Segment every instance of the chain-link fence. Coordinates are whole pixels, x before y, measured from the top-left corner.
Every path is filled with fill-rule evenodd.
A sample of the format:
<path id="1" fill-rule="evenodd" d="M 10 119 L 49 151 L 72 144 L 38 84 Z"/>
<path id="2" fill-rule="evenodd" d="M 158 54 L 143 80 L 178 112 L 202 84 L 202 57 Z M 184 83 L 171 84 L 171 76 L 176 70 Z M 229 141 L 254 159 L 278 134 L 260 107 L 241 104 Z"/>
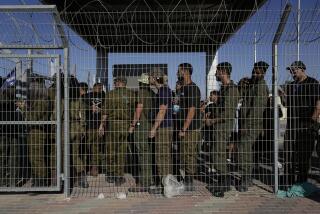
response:
<path id="1" fill-rule="evenodd" d="M 311 10 L 302 10 L 282 4 L 278 1 L 262 1 L 248 9 L 230 9 L 223 3 L 214 7 L 190 7 L 188 1 L 165 7 L 161 3 L 154 7 L 146 2 L 134 1 L 122 9 L 101 4 L 99 8 L 91 8 L 90 12 L 85 11 L 87 5 L 75 12 L 61 11 L 60 16 L 64 23 L 63 30 L 67 34 L 55 40 L 55 35 L 61 35 L 61 25 L 47 31 L 49 20 L 34 12 L 30 20 L 32 32 L 39 41 L 28 40 L 24 32 L 13 36 L 24 38 L 25 44 L 35 45 L 62 44 L 64 38 L 69 44 L 69 50 L 43 50 L 41 54 L 29 51 L 24 57 L 17 48 L 0 58 L 3 81 L 1 92 L 1 101 L 5 107 L 1 108 L 1 190 L 8 191 L 24 188 L 31 191 L 38 187 L 61 189 L 63 184 L 65 193 L 73 196 L 130 197 L 211 195 L 221 197 L 247 191 L 251 194 L 286 193 L 292 186 L 319 185 L 319 133 L 320 99 L 319 76 L 319 8 L 317 4 Z M 2 44 L 18 45 L 9 39 L 16 29 L 21 29 L 21 15 L 30 16 L 28 12 L 17 14 L 2 14 L 10 18 L 14 30 L 2 33 Z M 26 74 L 19 80 L 18 72 Z M 17 115 L 12 118 L 10 112 Z"/>

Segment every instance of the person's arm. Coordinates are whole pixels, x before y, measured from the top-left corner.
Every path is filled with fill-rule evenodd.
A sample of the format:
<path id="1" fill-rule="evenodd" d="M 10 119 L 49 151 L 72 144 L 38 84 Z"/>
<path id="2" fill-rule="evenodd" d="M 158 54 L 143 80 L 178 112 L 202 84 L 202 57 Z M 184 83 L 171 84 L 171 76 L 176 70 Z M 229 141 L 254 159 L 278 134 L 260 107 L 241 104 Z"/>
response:
<path id="1" fill-rule="evenodd" d="M 320 101 L 319 99 L 316 103 L 316 107 L 315 108 L 312 116 L 312 120 L 317 121 L 318 121 L 318 120 L 320 117 Z"/>
<path id="2" fill-rule="evenodd" d="M 314 111 L 312 115 L 312 120 L 320 122 L 318 121 L 320 117 L 320 84 L 318 83 L 317 83 L 314 90 L 315 97 L 316 103 Z"/>
<path id="3" fill-rule="evenodd" d="M 101 115 L 101 120 L 98 132 L 99 136 L 103 136 L 105 131 L 105 125 L 108 118 L 107 111 L 108 105 L 110 102 L 110 98 L 109 100 L 107 96 L 106 96 L 104 101 L 103 103 L 104 105 L 102 106 L 101 113 L 102 117 Z"/>
<path id="4" fill-rule="evenodd" d="M 153 125 L 151 130 L 152 130 L 156 131 L 159 127 L 164 119 L 166 113 L 168 108 L 168 105 L 160 105 L 159 110 L 156 116 L 155 121 Z"/>
<path id="5" fill-rule="evenodd" d="M 228 92 L 224 97 L 224 108 L 218 116 L 217 114 L 217 118 L 213 119 L 214 120 L 214 124 L 219 123 L 221 123 L 229 120 L 230 121 L 234 119 L 235 115 L 235 113 L 239 99 L 239 93 L 237 87 L 231 87 L 228 91 Z"/>
<path id="6" fill-rule="evenodd" d="M 135 111 L 133 120 L 130 125 L 129 132 L 130 133 L 132 133 L 133 132 L 135 127 L 141 116 L 143 109 L 143 105 L 142 103 L 138 103 L 136 108 Z"/>
<path id="7" fill-rule="evenodd" d="M 184 122 L 184 124 L 182 130 L 183 131 L 185 131 L 183 132 L 187 131 L 194 117 L 196 112 L 196 108 L 195 107 L 191 107 L 187 109 L 189 110 L 188 111 L 186 119 Z"/>

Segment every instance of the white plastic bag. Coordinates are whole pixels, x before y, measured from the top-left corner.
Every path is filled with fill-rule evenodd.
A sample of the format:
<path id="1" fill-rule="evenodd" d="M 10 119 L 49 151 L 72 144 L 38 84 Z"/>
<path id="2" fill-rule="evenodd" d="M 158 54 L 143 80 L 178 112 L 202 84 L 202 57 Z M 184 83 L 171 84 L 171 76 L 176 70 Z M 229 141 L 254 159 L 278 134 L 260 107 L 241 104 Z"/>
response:
<path id="1" fill-rule="evenodd" d="M 167 175 L 167 176 L 162 179 L 162 183 L 164 187 L 164 193 L 165 197 L 170 198 L 174 197 L 175 196 L 180 195 L 184 192 L 184 188 L 185 188 L 183 183 L 177 181 L 176 177 L 170 174 Z"/>

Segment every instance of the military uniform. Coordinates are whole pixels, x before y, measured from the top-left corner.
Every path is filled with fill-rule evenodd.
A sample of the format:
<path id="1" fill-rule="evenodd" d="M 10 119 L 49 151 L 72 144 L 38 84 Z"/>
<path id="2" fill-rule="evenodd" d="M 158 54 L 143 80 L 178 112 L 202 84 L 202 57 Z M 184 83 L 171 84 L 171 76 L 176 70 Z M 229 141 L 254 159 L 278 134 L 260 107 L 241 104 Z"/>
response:
<path id="1" fill-rule="evenodd" d="M 220 94 L 219 98 L 218 105 L 219 112 L 216 119 L 222 120 L 214 125 L 214 132 L 213 137 L 214 135 L 213 156 L 213 160 L 214 168 L 222 175 L 227 175 L 227 164 L 226 162 L 227 158 L 226 147 L 227 149 L 227 144 L 230 139 L 234 126 L 235 114 L 239 98 L 239 93 L 236 85 L 232 81 L 227 85 L 222 85 L 220 90 Z"/>
<path id="2" fill-rule="evenodd" d="M 139 173 L 140 171 L 139 180 L 139 184 L 142 186 L 147 187 L 151 185 L 153 181 L 152 180 L 152 158 L 151 154 L 152 150 L 151 146 L 148 141 L 148 133 L 152 125 L 149 116 L 152 106 L 152 102 L 154 94 L 150 89 L 144 88 L 140 88 L 137 94 L 138 103 L 143 104 L 143 109 L 138 123 L 134 131 L 134 144 L 138 154 Z"/>
<path id="3" fill-rule="evenodd" d="M 73 166 L 77 172 L 75 173 L 85 172 L 85 165 L 83 161 L 80 157 L 79 147 L 84 133 L 85 133 L 85 107 L 80 99 L 76 100 L 71 99 L 69 106 L 70 112 L 69 110 L 70 124 L 70 139 L 71 151 L 70 153 Z M 55 141 L 51 149 L 51 165 L 52 169 L 55 169 L 56 163 L 56 143 Z M 61 157 L 63 157 L 64 149 L 64 128 L 65 127 L 61 126 L 61 140 L 60 138 L 61 146 Z M 63 112 L 64 102 L 65 101 L 61 100 L 61 113 L 60 117 L 62 118 L 62 124 L 64 119 L 63 118 L 64 114 Z M 56 120 L 56 109 L 53 110 L 52 120 Z M 62 167 L 63 169 L 63 164 Z"/>
<path id="4" fill-rule="evenodd" d="M 46 155 L 46 150 L 45 146 L 47 145 L 48 137 L 48 126 L 44 124 L 38 125 L 28 125 L 28 133 L 27 140 L 29 155 L 29 159 L 31 166 L 33 176 L 37 179 L 43 179 L 48 178 L 48 170 L 45 159 Z M 29 102 L 24 114 L 27 121 L 37 121 L 39 122 L 44 121 L 48 121 L 50 117 L 50 102 L 48 102 L 48 96 L 36 98 L 32 98 Z M 43 185 L 47 185 L 44 182 Z"/>
<path id="5" fill-rule="evenodd" d="M 251 84 L 247 89 L 246 95 L 243 97 L 244 99 L 241 109 L 240 123 L 241 135 L 240 142 L 238 146 L 239 156 L 239 164 L 240 172 L 242 176 L 250 176 L 252 168 L 252 149 L 253 145 L 258 139 L 261 134 L 263 134 L 263 118 L 264 112 L 267 107 L 268 103 L 268 88 L 264 79 L 263 79 Z"/>
<path id="6" fill-rule="evenodd" d="M 106 94 L 104 109 L 103 115 L 107 115 L 108 123 L 108 129 L 106 133 L 107 142 L 106 149 L 107 165 L 106 163 L 107 172 L 112 175 L 119 176 L 124 176 L 125 156 L 127 149 L 127 143 L 128 131 L 130 123 L 134 113 L 136 102 L 136 97 L 134 92 L 124 87 L 119 87 L 107 93 Z"/>
<path id="7" fill-rule="evenodd" d="M 15 125 L 1 124 L 0 127 L 0 187 L 7 186 L 15 186 L 18 178 L 19 178 L 19 169 L 21 166 L 19 151 L 20 150 L 21 142 L 19 142 L 19 135 L 24 134 L 24 130 L 22 130 L 20 125 Z M 15 97 L 14 90 L 7 89 L 0 94 L 0 121 L 16 121 L 20 120 L 14 101 L 15 101 Z"/>

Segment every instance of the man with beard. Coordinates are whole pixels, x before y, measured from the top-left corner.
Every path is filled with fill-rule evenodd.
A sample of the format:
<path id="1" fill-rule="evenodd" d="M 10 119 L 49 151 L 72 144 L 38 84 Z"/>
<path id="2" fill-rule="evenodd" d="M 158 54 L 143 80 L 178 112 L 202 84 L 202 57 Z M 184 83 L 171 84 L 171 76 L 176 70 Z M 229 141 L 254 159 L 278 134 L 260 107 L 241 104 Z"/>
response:
<path id="1" fill-rule="evenodd" d="M 313 150 L 319 124 L 317 121 L 320 116 L 320 88 L 319 81 L 311 77 L 306 74 L 306 65 L 301 61 L 295 61 L 287 68 L 292 76 L 294 81 L 290 82 L 285 95 L 285 104 L 288 109 L 287 114 L 288 116 L 285 145 L 285 158 L 286 162 L 285 167 L 285 172 L 288 177 L 285 184 L 290 186 L 296 182 L 302 183 L 307 181 L 308 177 L 308 172 L 310 168 L 310 159 Z M 297 169 L 297 178 L 295 178 Z"/>
<path id="2" fill-rule="evenodd" d="M 251 82 L 246 89 L 245 96 L 243 96 L 243 101 L 241 109 L 240 136 L 240 141 L 238 147 L 239 156 L 238 160 L 239 164 L 239 171 L 241 175 L 241 181 L 238 187 L 238 191 L 243 192 L 248 191 L 248 187 L 251 180 L 252 162 L 253 156 L 252 152 L 252 148 L 254 144 L 259 138 L 259 137 L 263 132 L 263 116 L 264 112 L 267 107 L 268 103 L 268 95 L 269 93 L 267 85 L 264 79 L 265 74 L 269 66 L 266 62 L 260 61 L 255 63 L 253 68 Z"/>
<path id="3" fill-rule="evenodd" d="M 182 167 L 185 171 L 185 175 L 184 182 L 186 191 L 194 191 L 193 178 L 196 172 L 197 160 L 197 149 L 201 139 L 201 135 L 200 102 L 201 96 L 199 87 L 192 81 L 191 77 L 193 72 L 193 68 L 191 64 L 187 63 L 184 63 L 179 65 L 177 76 L 179 81 L 183 83 L 180 92 L 180 110 L 178 114 L 178 123 L 180 143 L 181 149 L 181 159 L 180 159 Z"/>
<path id="4" fill-rule="evenodd" d="M 235 115 L 239 99 L 239 93 L 237 87 L 230 78 L 232 70 L 232 65 L 228 62 L 223 62 L 219 64 L 218 63 L 217 68 L 216 77 L 218 81 L 222 83 L 219 94 L 220 94 L 218 105 L 219 111 L 216 118 L 213 119 L 214 132 L 213 136 L 215 137 L 214 141 L 213 150 L 213 166 L 217 173 L 217 185 L 211 185 L 208 190 L 213 193 L 214 196 L 219 197 L 224 197 L 224 193 L 230 190 L 230 176 L 227 169 L 227 154 L 226 150 L 233 131 Z"/>
<path id="5" fill-rule="evenodd" d="M 153 123 L 151 128 L 149 131 L 149 138 L 152 139 L 154 138 L 155 152 L 155 162 L 158 173 L 157 173 L 161 180 L 167 175 L 172 173 L 171 150 L 173 134 L 172 109 L 172 91 L 168 86 L 165 79 L 165 75 L 163 71 L 159 68 L 155 68 L 151 71 L 149 80 L 151 85 L 157 88 L 158 92 L 154 100 L 155 102 L 155 111 L 156 113 L 152 119 Z M 161 188 L 155 188 L 155 191 L 148 191 L 151 193 L 160 193 Z"/>

